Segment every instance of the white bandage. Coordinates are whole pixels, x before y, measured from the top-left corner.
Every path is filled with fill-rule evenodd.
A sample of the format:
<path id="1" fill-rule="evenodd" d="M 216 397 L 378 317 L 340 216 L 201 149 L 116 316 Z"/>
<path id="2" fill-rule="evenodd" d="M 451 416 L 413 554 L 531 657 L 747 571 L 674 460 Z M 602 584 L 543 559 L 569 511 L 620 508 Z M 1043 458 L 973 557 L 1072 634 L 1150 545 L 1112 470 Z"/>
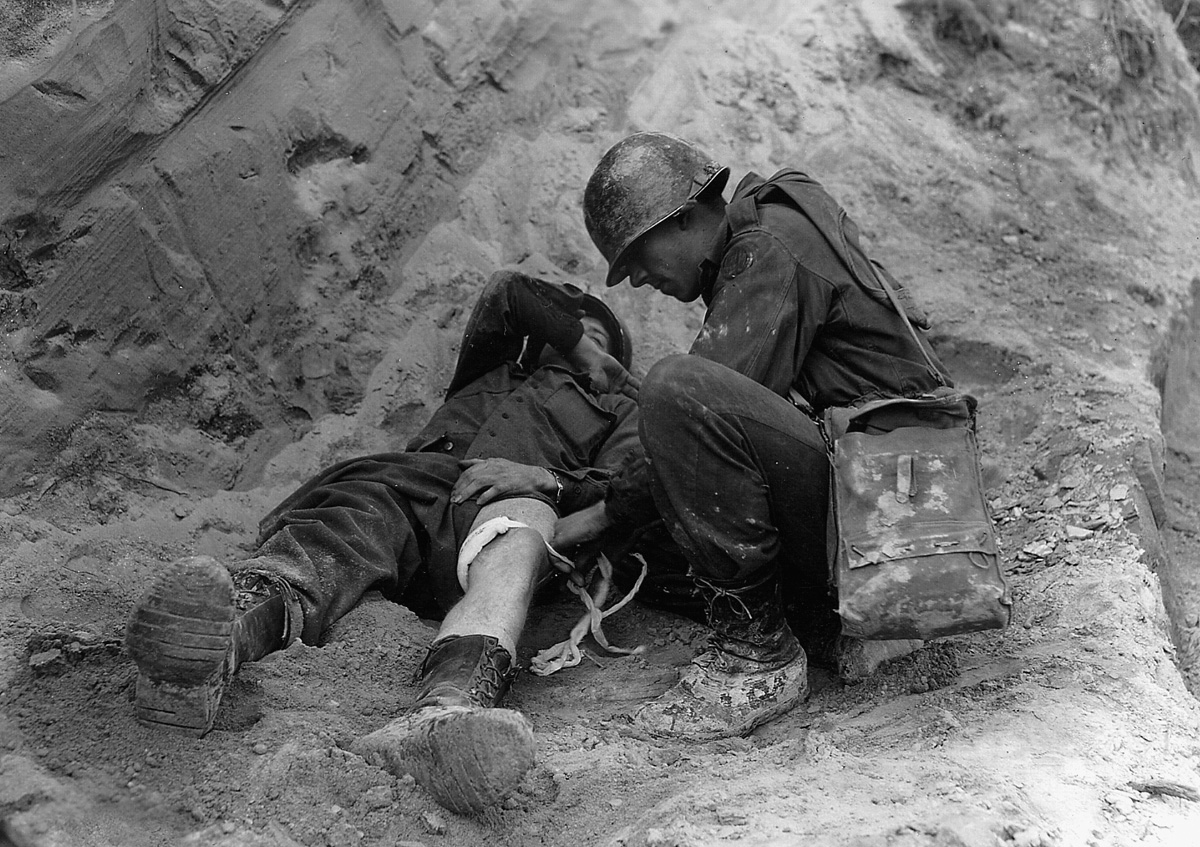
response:
<path id="1" fill-rule="evenodd" d="M 589 631 L 600 646 L 610 653 L 638 654 L 644 651 L 644 646 L 624 648 L 609 644 L 602 628 L 602 620 L 624 607 L 638 591 L 647 572 L 646 562 L 642 559 L 642 569 L 631 591 L 617 604 L 605 611 L 600 611 L 612 584 L 612 566 L 603 554 L 598 554 L 597 563 L 602 578 L 593 597 L 585 587 L 568 580 L 567 587 L 580 598 L 587 610 L 571 631 L 567 639 L 539 652 L 531 661 L 531 670 L 536 674 L 545 676 L 567 667 L 578 665 L 582 657 L 579 645 Z M 457 566 L 457 577 L 463 592 L 467 591 L 469 566 L 488 543 L 513 528 L 529 528 L 527 524 L 500 515 L 485 522 L 471 531 L 460 549 Z M 549 555 L 563 563 L 571 570 L 575 569 L 573 563 L 546 542 Z"/>
<path id="2" fill-rule="evenodd" d="M 469 566 L 486 546 L 499 535 L 507 533 L 511 528 L 530 528 L 528 524 L 510 519 L 504 516 L 498 516 L 479 525 L 468 535 L 460 549 L 457 565 L 457 577 L 463 592 L 467 591 Z M 575 569 L 573 562 L 554 549 L 550 544 L 545 545 L 550 556 L 566 566 L 558 569 L 568 571 Z"/>
<path id="3" fill-rule="evenodd" d="M 529 528 L 528 524 L 513 520 L 504 516 L 500 516 L 491 519 L 476 527 L 468 536 L 460 549 L 457 564 L 457 576 L 462 590 L 466 593 L 468 586 L 468 570 L 470 565 L 486 545 L 499 535 L 506 533 L 512 528 Z"/>

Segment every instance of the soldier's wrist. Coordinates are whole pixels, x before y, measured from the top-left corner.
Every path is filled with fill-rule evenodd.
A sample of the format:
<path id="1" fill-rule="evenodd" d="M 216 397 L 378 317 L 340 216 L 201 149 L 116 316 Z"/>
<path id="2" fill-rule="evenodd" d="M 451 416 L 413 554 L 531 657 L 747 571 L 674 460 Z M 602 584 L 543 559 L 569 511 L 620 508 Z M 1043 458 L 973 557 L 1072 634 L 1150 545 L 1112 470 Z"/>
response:
<path id="1" fill-rule="evenodd" d="M 560 475 L 552 469 L 546 468 L 552 480 L 554 503 L 557 505 L 561 505 L 564 490 L 564 486 Z"/>

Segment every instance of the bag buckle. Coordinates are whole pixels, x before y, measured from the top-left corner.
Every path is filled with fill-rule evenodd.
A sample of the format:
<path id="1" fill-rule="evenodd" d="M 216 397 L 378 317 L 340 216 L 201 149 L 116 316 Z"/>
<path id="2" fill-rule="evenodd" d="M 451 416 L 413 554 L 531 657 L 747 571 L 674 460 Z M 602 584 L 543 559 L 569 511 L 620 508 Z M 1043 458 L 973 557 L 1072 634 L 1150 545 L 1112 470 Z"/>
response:
<path id="1" fill-rule="evenodd" d="M 907 503 L 915 493 L 914 478 L 914 460 L 912 455 L 902 454 L 897 457 L 895 498 L 898 503 Z"/>

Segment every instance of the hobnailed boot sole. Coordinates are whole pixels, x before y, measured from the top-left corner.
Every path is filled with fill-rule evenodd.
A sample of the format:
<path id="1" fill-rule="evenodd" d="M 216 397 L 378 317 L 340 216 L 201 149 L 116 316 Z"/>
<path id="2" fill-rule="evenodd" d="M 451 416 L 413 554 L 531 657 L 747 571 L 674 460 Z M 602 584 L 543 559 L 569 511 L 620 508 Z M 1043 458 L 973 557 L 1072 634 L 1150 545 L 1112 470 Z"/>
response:
<path id="1" fill-rule="evenodd" d="M 201 737 L 212 728 L 222 694 L 231 674 L 235 589 L 228 570 L 210 557 L 196 557 L 171 563 L 139 601 L 132 614 L 126 630 L 126 648 L 139 670 L 135 693 L 135 717 L 144 724 Z"/>
<path id="2" fill-rule="evenodd" d="M 393 721 L 384 727 L 356 741 L 350 750 L 399 777 L 408 773 L 445 808 L 462 814 L 476 813 L 503 800 L 515 789 L 535 761 L 535 742 L 532 726 L 522 713 L 508 709 L 461 706 L 429 706 Z"/>

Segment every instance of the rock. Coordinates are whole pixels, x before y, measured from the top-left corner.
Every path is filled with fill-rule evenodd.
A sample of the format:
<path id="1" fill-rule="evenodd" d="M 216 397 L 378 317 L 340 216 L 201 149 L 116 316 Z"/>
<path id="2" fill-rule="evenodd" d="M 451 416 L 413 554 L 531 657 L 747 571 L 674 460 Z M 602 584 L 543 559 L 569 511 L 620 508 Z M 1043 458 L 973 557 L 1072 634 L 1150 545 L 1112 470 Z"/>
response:
<path id="1" fill-rule="evenodd" d="M 43 673 L 49 671 L 54 665 L 59 664 L 63 661 L 63 652 L 57 648 L 32 654 L 29 659 L 29 668 L 36 673 Z"/>
<path id="2" fill-rule="evenodd" d="M 431 834 L 438 835 L 444 835 L 448 827 L 443 817 L 437 813 L 427 811 L 422 813 L 421 818 L 422 823 Z"/>
<path id="3" fill-rule="evenodd" d="M 370 810 L 376 810 L 389 807 L 393 803 L 395 799 L 393 790 L 387 786 L 374 786 L 364 792 L 361 798 L 361 802 Z"/>

